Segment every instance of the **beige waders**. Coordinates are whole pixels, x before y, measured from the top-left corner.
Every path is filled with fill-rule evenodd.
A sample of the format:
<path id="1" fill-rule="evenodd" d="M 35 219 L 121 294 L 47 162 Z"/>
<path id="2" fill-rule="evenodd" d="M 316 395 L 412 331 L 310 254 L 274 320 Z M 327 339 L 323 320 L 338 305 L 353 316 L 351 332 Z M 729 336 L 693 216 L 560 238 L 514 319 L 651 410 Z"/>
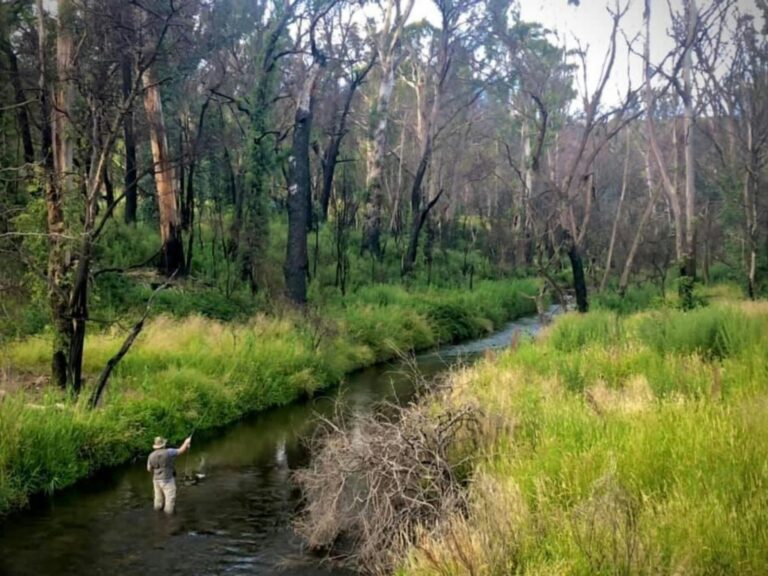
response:
<path id="1" fill-rule="evenodd" d="M 155 479 L 153 482 L 154 486 L 154 509 L 158 511 L 162 510 L 168 514 L 172 514 L 175 508 L 176 494 L 176 484 L 174 479 L 166 480 Z"/>

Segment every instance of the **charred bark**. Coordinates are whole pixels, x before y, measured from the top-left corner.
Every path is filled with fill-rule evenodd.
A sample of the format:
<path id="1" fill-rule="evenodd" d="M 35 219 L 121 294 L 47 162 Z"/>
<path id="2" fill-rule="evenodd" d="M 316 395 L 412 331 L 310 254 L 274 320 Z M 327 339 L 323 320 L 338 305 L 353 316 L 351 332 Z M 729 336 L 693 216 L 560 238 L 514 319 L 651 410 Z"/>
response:
<path id="1" fill-rule="evenodd" d="M 683 65 L 684 115 L 685 182 L 685 258 L 683 270 L 691 283 L 696 279 L 696 227 L 695 204 L 696 191 L 695 182 L 693 86 L 692 79 L 692 59 L 693 45 L 698 24 L 698 12 L 695 0 L 687 0 L 687 25 L 686 52 Z"/>
<path id="2" fill-rule="evenodd" d="M 568 244 L 568 255 L 571 265 L 572 270 L 573 286 L 576 299 L 577 309 L 580 313 L 584 313 L 588 312 L 588 307 L 587 289 L 582 256 L 579 246 L 571 238 Z"/>
<path id="3" fill-rule="evenodd" d="M 287 204 L 289 218 L 286 260 L 284 266 L 284 274 L 288 296 L 295 304 L 306 305 L 307 297 L 308 253 L 307 236 L 310 224 L 311 188 L 310 157 L 310 144 L 313 109 L 313 94 L 321 69 L 324 65 L 324 57 L 313 50 L 313 61 L 302 89 L 294 119 L 294 128 L 292 148 L 292 154 L 289 160 L 289 179 Z"/>
<path id="4" fill-rule="evenodd" d="M 8 60 L 10 77 L 14 92 L 16 107 L 16 112 L 19 132 L 22 141 L 23 155 L 26 164 L 32 164 L 35 160 L 35 154 L 31 131 L 26 97 L 18 67 L 18 59 L 9 40 L 4 37 L 0 42 Z"/>
<path id="5" fill-rule="evenodd" d="M 307 205 L 307 197 L 310 192 L 309 147 L 311 124 L 311 111 L 299 109 L 296 113 L 293 144 L 293 154 L 289 161 L 290 181 L 287 200 L 289 220 L 286 261 L 284 267 L 285 282 L 288 295 L 293 302 L 302 305 L 306 303 L 306 283 L 308 268 L 307 232 L 310 220 Z"/>
<path id="6" fill-rule="evenodd" d="M 745 233 L 748 251 L 746 266 L 747 286 L 748 297 L 753 300 L 757 298 L 757 273 L 759 226 L 757 192 L 759 188 L 757 180 L 760 174 L 759 169 L 758 155 L 753 144 L 753 130 L 750 122 L 747 127 L 747 133 L 748 163 L 743 186 L 743 201 L 745 216 Z"/>
<path id="7" fill-rule="evenodd" d="M 323 181 L 320 199 L 322 219 L 327 219 L 328 209 L 341 143 L 347 132 L 347 121 L 355 94 L 364 81 L 366 76 L 373 66 L 375 60 L 371 60 L 365 69 L 355 74 L 348 89 L 338 124 L 322 159 Z"/>
<path id="8" fill-rule="evenodd" d="M 136 145 L 134 133 L 134 125 L 133 110 L 131 106 L 126 112 L 123 123 L 125 154 L 125 167 L 124 186 L 125 202 L 124 219 L 126 223 L 131 224 L 135 223 L 137 218 L 138 186 L 137 178 Z M 123 98 L 127 100 L 131 92 L 133 83 L 132 74 L 132 60 L 126 51 L 121 58 L 122 88 Z"/>
<path id="9" fill-rule="evenodd" d="M 194 179 L 197 165 L 198 157 L 199 144 L 202 138 L 205 122 L 205 118 L 207 110 L 210 104 L 210 96 L 202 105 L 198 120 L 197 129 L 193 139 L 189 156 L 189 164 L 187 178 L 187 186 L 185 198 L 184 216 L 189 234 L 186 255 L 186 262 L 184 268 L 186 275 L 191 272 L 192 261 L 194 250 L 194 244 L 195 204 L 195 194 Z"/>
<path id="10" fill-rule="evenodd" d="M 421 188 L 431 154 L 431 141 L 428 139 L 427 145 L 429 152 L 423 155 L 413 184 L 411 201 L 412 205 L 413 219 L 412 228 L 407 251 L 403 262 L 402 273 L 403 276 L 410 274 L 413 270 L 416 261 L 418 250 L 418 244 L 421 231 L 428 217 L 430 212 L 439 200 L 445 190 L 441 189 L 438 193 L 425 207 L 421 208 Z"/>

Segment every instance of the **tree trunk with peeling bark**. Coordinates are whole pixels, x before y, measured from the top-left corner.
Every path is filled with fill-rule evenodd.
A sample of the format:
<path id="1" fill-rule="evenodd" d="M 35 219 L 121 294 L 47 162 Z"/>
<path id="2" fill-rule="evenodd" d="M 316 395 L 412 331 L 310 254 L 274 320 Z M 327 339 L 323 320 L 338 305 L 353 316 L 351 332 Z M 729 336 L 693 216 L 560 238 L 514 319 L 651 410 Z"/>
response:
<path id="1" fill-rule="evenodd" d="M 161 270 L 168 276 L 183 270 L 185 265 L 177 196 L 174 178 L 174 171 L 169 152 L 162 104 L 160 87 L 154 70 L 154 66 L 150 66 L 143 75 L 143 82 L 145 90 L 144 103 L 150 130 L 150 136 L 154 167 L 154 173 L 160 220 L 160 227 L 162 246 L 161 251 L 162 255 Z"/>
<path id="2" fill-rule="evenodd" d="M 756 283 L 758 246 L 758 207 L 757 198 L 759 170 L 758 155 L 754 145 L 752 122 L 747 124 L 747 166 L 743 188 L 743 202 L 745 217 L 746 235 L 748 252 L 746 265 L 747 273 L 747 291 L 750 299 L 755 299 L 757 295 Z"/>
<path id="3" fill-rule="evenodd" d="M 363 247 L 374 257 L 378 259 L 382 258 L 381 243 L 381 226 L 384 203 L 383 172 L 386 153 L 386 138 L 389 113 L 389 105 L 394 85 L 395 77 L 394 63 L 390 63 L 385 71 L 379 91 L 374 117 L 375 126 L 372 141 L 372 160 L 368 177 L 367 189 L 368 201 L 364 213 L 364 230 Z"/>
<path id="4" fill-rule="evenodd" d="M 46 66 L 46 26 L 42 0 L 38 0 L 38 30 L 41 101 L 45 124 L 50 122 L 50 129 L 43 128 L 43 156 L 47 230 L 49 247 L 47 268 L 49 301 L 52 315 L 53 337 L 52 364 L 52 382 L 65 389 L 71 381 L 70 352 L 74 329 L 70 316 L 69 295 L 71 259 L 65 237 L 64 200 L 72 191 L 72 172 L 74 145 L 69 118 L 69 113 L 75 91 L 71 84 L 73 44 L 71 25 L 75 9 L 68 0 L 59 0 L 58 8 L 59 16 L 56 47 L 57 79 L 53 91 L 48 84 Z M 49 103 L 49 96 L 53 93 L 53 107 Z"/>
<path id="5" fill-rule="evenodd" d="M 383 74 L 375 106 L 372 112 L 373 129 L 371 139 L 371 155 L 367 180 L 367 195 L 364 210 L 362 252 L 368 251 L 375 259 L 380 260 L 382 256 L 381 242 L 382 222 L 385 199 L 382 179 L 386 152 L 390 100 L 394 89 L 396 72 L 400 61 L 397 55 L 403 30 L 412 10 L 415 0 L 408 0 L 405 8 L 401 10 L 401 0 L 389 0 L 384 17 L 384 27 L 378 42 L 377 50 Z"/>
<path id="6" fill-rule="evenodd" d="M 687 0 L 687 36 L 686 40 L 687 48 L 683 66 L 684 112 L 685 188 L 685 239 L 684 272 L 691 284 L 696 278 L 696 227 L 695 204 L 696 194 L 695 175 L 694 140 L 694 116 L 692 72 L 692 55 L 698 21 L 697 5 L 695 0 Z"/>

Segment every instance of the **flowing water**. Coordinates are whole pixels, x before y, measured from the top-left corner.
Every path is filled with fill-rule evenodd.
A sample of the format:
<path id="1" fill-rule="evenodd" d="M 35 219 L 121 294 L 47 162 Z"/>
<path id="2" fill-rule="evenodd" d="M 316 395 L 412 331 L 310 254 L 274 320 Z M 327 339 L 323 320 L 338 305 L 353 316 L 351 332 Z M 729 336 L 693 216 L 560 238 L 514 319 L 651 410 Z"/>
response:
<path id="1" fill-rule="evenodd" d="M 45 575 L 112 576 L 135 575 L 147 576 L 248 574 L 253 575 L 344 575 L 350 573 L 306 552 L 290 527 L 299 503 L 299 494 L 290 481 L 293 470 L 306 464 L 309 457 L 302 439 L 310 435 L 318 413 L 329 413 L 340 395 L 346 409 L 354 414 L 371 411 L 384 399 L 404 402 L 413 395 L 413 381 L 402 363 L 370 368 L 351 375 L 343 385 L 321 397 L 250 417 L 224 430 L 196 434 L 191 452 L 176 460 L 177 475 L 201 471 L 206 477 L 196 485 L 179 484 L 176 514 L 170 517 L 152 511 L 152 483 L 142 460 L 103 472 L 49 498 L 38 498 L 29 509 L 11 516 L 0 525 L 0 576 Z M 535 334 L 541 326 L 536 318 L 515 320 L 493 336 L 418 356 L 415 363 L 422 374 L 430 378 L 460 361 L 470 361 L 485 350 L 507 346 L 516 333 Z"/>

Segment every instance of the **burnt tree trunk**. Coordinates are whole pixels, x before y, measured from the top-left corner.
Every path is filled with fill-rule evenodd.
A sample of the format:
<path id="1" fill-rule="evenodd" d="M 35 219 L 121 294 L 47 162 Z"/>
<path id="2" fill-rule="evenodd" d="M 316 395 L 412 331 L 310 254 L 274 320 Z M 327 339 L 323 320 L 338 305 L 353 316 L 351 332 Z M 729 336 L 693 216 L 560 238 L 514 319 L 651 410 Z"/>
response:
<path id="1" fill-rule="evenodd" d="M 428 166 L 432 151 L 431 134 L 427 133 L 422 150 L 421 159 L 417 169 L 411 191 L 412 228 L 407 251 L 404 259 L 402 271 L 403 275 L 407 275 L 412 271 L 416 261 L 419 236 L 422 228 L 426 220 L 429 210 L 434 203 L 431 201 L 426 210 L 422 210 L 422 187 Z"/>
<path id="2" fill-rule="evenodd" d="M 237 259 L 240 238 L 242 227 L 244 208 L 244 197 L 243 192 L 237 185 L 235 171 L 232 165 L 229 154 L 225 146 L 223 154 L 223 160 L 226 172 L 228 194 L 234 207 L 234 214 L 229 229 L 228 237 L 226 245 L 226 254 L 229 260 L 234 261 Z"/>
<path id="3" fill-rule="evenodd" d="M 365 69 L 355 74 L 348 89 L 338 124 L 322 160 L 323 182 L 320 199 L 322 219 L 327 219 L 329 202 L 330 200 L 338 157 L 342 140 L 347 133 L 347 122 L 355 94 L 374 64 L 374 60 L 372 60 Z"/>
<path id="4" fill-rule="evenodd" d="M 199 144 L 203 134 L 205 118 L 206 113 L 210 103 L 210 97 L 202 104 L 197 126 L 197 130 L 192 141 L 189 157 L 189 165 L 187 179 L 186 201 L 185 210 L 189 233 L 186 257 L 186 261 L 184 269 L 188 275 L 191 271 L 194 242 L 195 204 L 195 195 L 194 180 L 198 157 Z"/>
<path id="5" fill-rule="evenodd" d="M 695 204 L 696 191 L 695 178 L 694 137 L 694 113 L 692 71 L 692 58 L 693 46 L 698 25 L 698 12 L 695 0 L 687 0 L 687 25 L 686 52 L 683 64 L 684 116 L 685 189 L 685 255 L 683 269 L 691 287 L 696 278 L 696 227 Z M 686 298 L 693 298 L 690 294 Z"/>
<path id="6" fill-rule="evenodd" d="M 313 101 L 312 97 L 324 60 L 322 55 L 315 53 L 300 95 L 294 119 L 294 127 L 292 153 L 289 159 L 288 190 L 288 227 L 287 250 L 284 271 L 287 294 L 294 303 L 304 306 L 307 300 L 308 253 L 307 238 L 310 222 L 311 179 L 310 168 L 310 147 Z"/>
<path id="7" fill-rule="evenodd" d="M 18 127 L 22 142 L 24 160 L 26 164 L 32 164 L 35 160 L 35 155 L 34 148 L 30 126 L 29 116 L 26 103 L 26 97 L 18 67 L 18 60 L 12 46 L 7 38 L 3 38 L 1 42 L 8 61 L 11 81 L 13 87 L 16 106 L 16 111 Z"/>
<path id="8" fill-rule="evenodd" d="M 189 274 L 191 270 L 194 248 L 195 202 L 194 176 L 195 172 L 196 164 L 194 157 L 190 161 L 187 183 L 185 208 L 188 230 L 188 238 L 186 254 L 186 260 L 184 268 L 185 273 Z"/>
<path id="9" fill-rule="evenodd" d="M 85 235 L 82 244 L 77 268 L 74 277 L 68 312 L 72 326 L 72 339 L 68 359 L 71 388 L 75 395 L 79 394 L 82 386 L 82 371 L 86 330 L 88 315 L 88 284 L 92 247 L 89 235 Z"/>
<path id="10" fill-rule="evenodd" d="M 576 299 L 577 309 L 580 313 L 584 313 L 588 312 L 587 288 L 582 257 L 580 249 L 576 242 L 571 239 L 568 245 L 568 256 L 571 264 L 573 280 L 573 285 Z"/>
<path id="11" fill-rule="evenodd" d="M 746 265 L 747 287 L 748 297 L 753 300 L 757 298 L 757 272 L 759 232 L 758 192 L 760 188 L 758 180 L 760 174 L 758 152 L 754 144 L 752 123 L 750 121 L 747 126 L 747 148 L 748 160 L 743 189 L 743 201 L 745 217 L 745 234 L 747 242 L 748 252 Z"/>
<path id="12" fill-rule="evenodd" d="M 136 146 L 134 131 L 134 122 L 132 106 L 126 113 L 123 122 L 125 154 L 125 171 L 124 184 L 125 204 L 124 219 L 127 224 L 136 223 L 137 215 L 138 184 L 137 179 Z M 132 64 L 130 56 L 127 52 L 121 56 L 122 90 L 124 99 L 128 98 L 132 89 Z"/>
<path id="13" fill-rule="evenodd" d="M 115 199 L 114 188 L 111 180 L 109 175 L 109 171 L 107 167 L 105 167 L 103 178 L 104 190 L 104 199 L 107 206 L 111 206 L 115 203 Z"/>
<path id="14" fill-rule="evenodd" d="M 310 216 L 307 207 L 307 197 L 310 185 L 309 160 L 309 140 L 311 120 L 311 111 L 300 108 L 295 117 L 295 121 L 292 156 L 289 160 L 289 184 L 287 205 L 289 220 L 286 261 L 284 267 L 286 287 L 289 298 L 294 302 L 301 305 L 306 304 L 306 284 L 308 268 L 308 257 L 307 234 Z"/>

